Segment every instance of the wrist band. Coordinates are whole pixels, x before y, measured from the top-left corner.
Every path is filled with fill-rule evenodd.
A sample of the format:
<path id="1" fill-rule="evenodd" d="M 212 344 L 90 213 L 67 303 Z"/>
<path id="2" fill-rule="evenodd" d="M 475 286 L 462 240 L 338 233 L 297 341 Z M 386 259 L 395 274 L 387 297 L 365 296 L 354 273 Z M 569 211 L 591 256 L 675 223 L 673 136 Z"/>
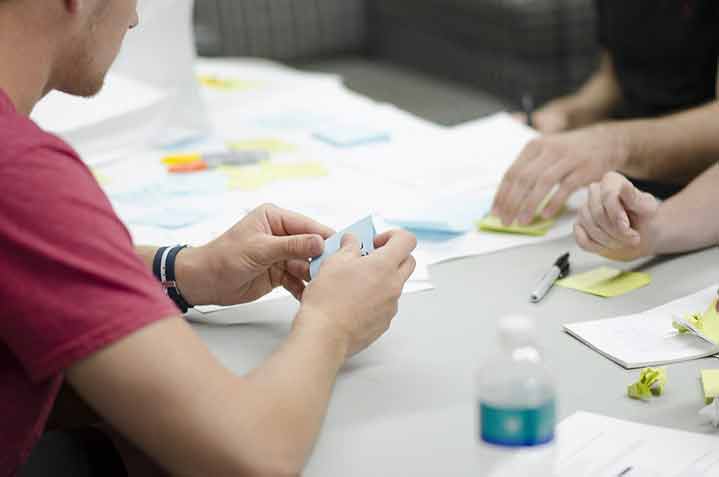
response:
<path id="1" fill-rule="evenodd" d="M 184 314 L 192 307 L 184 298 L 177 284 L 175 274 L 175 261 L 177 256 L 180 251 L 187 247 L 187 245 L 182 246 L 166 247 L 159 248 L 153 260 L 153 273 L 156 277 L 161 282 L 163 289 L 168 296 Z"/>

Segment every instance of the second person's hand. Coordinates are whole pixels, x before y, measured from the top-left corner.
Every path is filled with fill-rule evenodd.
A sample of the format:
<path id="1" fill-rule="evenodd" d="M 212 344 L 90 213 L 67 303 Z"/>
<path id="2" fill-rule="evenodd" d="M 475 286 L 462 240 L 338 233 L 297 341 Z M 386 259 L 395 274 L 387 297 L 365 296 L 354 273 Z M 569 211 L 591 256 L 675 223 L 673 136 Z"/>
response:
<path id="1" fill-rule="evenodd" d="M 559 134 L 542 136 L 530 142 L 504 176 L 494 200 L 492 212 L 498 216 L 506 226 L 518 221 L 522 226 L 531 223 L 541 203 L 558 187 L 542 213 L 543 217 L 548 218 L 557 214 L 566 202 L 571 194 L 580 188 L 600 180 L 604 174 L 610 171 L 620 169 L 627 160 L 627 150 L 620 135 L 615 128 L 602 125 Z"/>
<path id="2" fill-rule="evenodd" d="M 639 190 L 623 176 L 612 171 L 606 175 L 602 181 L 591 185 L 587 202 L 580 210 L 575 228 L 575 237 L 578 244 L 586 250 L 614 260 L 628 261 L 653 254 L 657 232 L 652 225 L 652 220 L 655 216 L 658 208 L 658 201 L 651 195 Z"/>

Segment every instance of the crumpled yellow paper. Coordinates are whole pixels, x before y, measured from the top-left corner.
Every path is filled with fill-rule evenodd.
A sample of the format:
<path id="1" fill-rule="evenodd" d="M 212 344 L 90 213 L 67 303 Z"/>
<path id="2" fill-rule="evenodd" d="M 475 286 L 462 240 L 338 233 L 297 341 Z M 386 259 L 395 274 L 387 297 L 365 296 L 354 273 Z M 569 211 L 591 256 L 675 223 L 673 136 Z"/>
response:
<path id="1" fill-rule="evenodd" d="M 628 386 L 627 393 L 629 397 L 635 399 L 648 400 L 653 396 L 658 396 L 662 395 L 667 381 L 666 368 L 643 368 L 640 373 L 640 377 L 638 381 Z"/>

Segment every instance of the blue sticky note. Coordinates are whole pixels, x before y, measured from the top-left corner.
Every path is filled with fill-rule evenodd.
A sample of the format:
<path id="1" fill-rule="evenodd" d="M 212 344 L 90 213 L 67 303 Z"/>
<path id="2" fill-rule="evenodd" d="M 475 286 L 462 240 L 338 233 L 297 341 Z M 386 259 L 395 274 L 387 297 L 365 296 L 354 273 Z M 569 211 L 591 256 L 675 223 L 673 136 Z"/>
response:
<path id="1" fill-rule="evenodd" d="M 346 234 L 352 234 L 360 241 L 363 255 L 367 255 L 375 250 L 374 243 L 376 232 L 371 215 L 326 240 L 324 253 L 320 256 L 312 259 L 310 266 L 310 275 L 311 279 L 315 278 L 319 271 L 323 261 L 337 252 L 341 246 L 342 237 Z"/>
<path id="2" fill-rule="evenodd" d="M 136 217 L 129 220 L 131 224 L 152 226 L 167 229 L 179 229 L 199 223 L 209 218 L 210 214 L 204 211 L 188 209 L 164 208 L 150 210 L 147 214 L 140 217 Z"/>
<path id="3" fill-rule="evenodd" d="M 386 221 L 414 232 L 424 232 L 450 234 L 462 234 L 475 229 L 475 222 L 485 216 L 490 211 L 492 198 L 483 194 L 474 194 L 467 193 L 463 194 L 441 197 L 425 203 L 419 204 L 404 213 L 385 217 Z"/>
<path id="4" fill-rule="evenodd" d="M 327 143 L 336 147 L 345 148 L 379 142 L 388 142 L 391 138 L 390 134 L 386 131 L 370 127 L 344 124 L 334 126 L 326 127 L 314 132 L 313 136 L 317 139 Z"/>

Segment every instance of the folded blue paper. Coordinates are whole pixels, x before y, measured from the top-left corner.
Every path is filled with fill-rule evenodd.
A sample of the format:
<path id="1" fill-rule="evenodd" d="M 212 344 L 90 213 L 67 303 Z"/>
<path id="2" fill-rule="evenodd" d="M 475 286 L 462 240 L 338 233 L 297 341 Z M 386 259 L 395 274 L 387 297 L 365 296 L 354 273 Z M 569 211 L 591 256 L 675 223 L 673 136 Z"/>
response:
<path id="1" fill-rule="evenodd" d="M 363 255 L 367 255 L 374 251 L 374 241 L 376 232 L 371 215 L 326 240 L 324 253 L 320 256 L 312 259 L 310 266 L 310 276 L 313 280 L 319 272 L 322 262 L 333 255 L 340 249 L 342 238 L 345 234 L 350 234 L 356 237 L 360 242 Z"/>

